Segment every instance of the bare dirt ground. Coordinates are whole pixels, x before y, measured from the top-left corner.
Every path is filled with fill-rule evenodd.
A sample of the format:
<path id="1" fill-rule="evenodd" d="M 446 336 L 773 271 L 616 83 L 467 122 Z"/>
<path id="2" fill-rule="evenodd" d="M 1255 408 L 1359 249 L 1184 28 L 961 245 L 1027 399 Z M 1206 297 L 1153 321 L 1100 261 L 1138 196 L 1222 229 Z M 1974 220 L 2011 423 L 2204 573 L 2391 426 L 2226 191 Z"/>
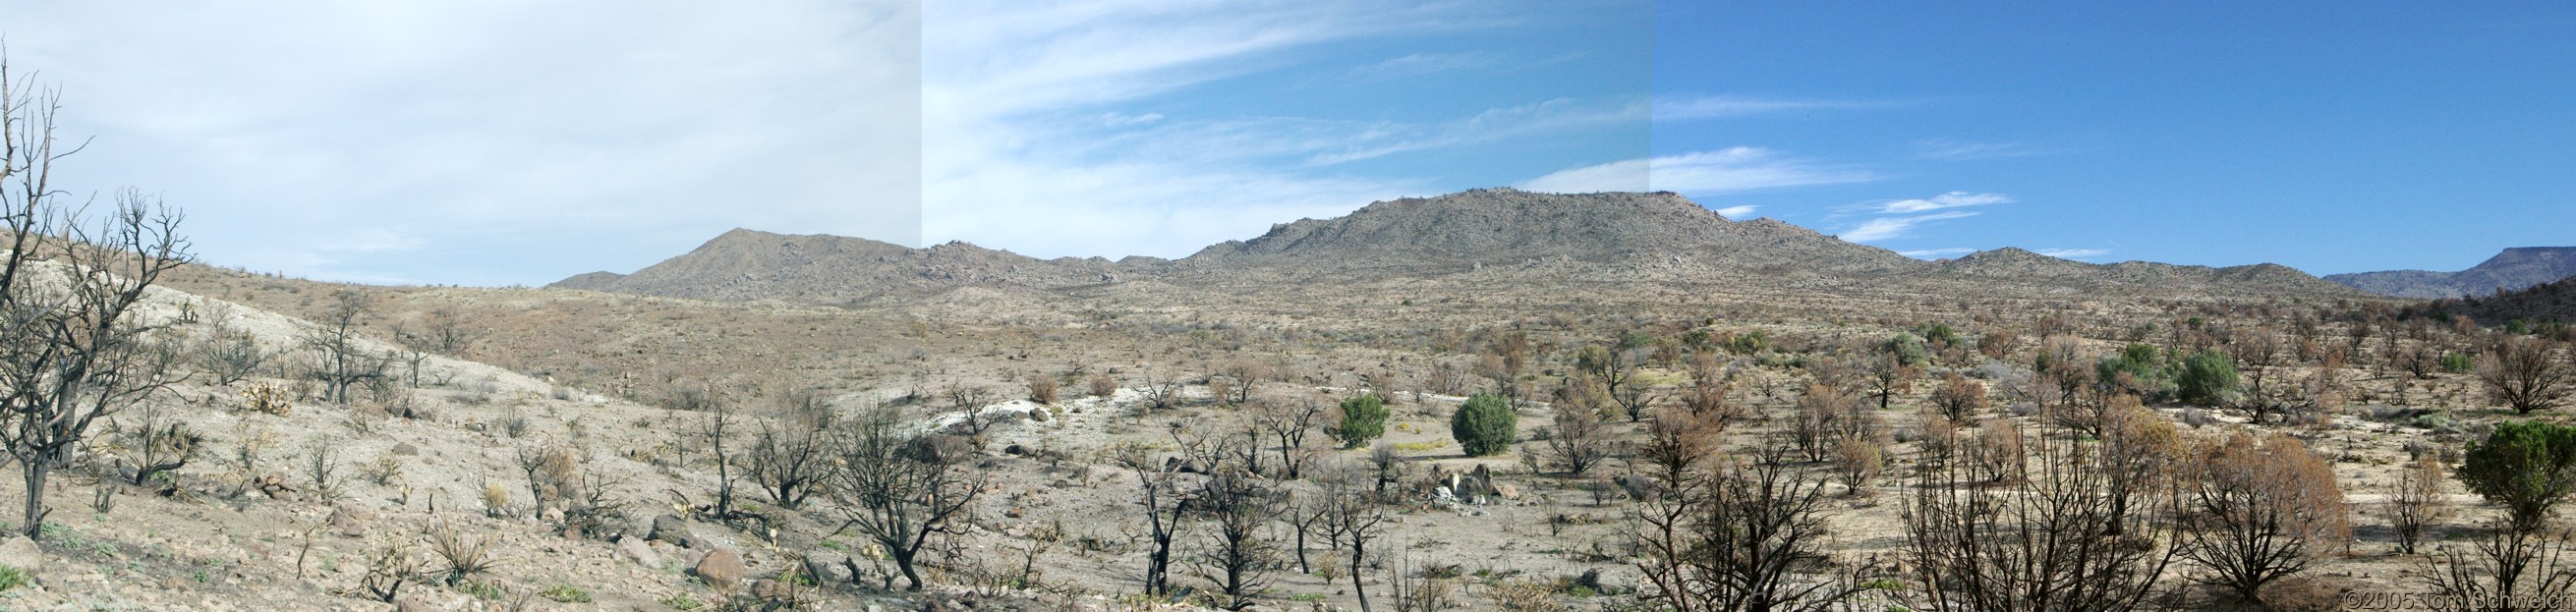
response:
<path id="1" fill-rule="evenodd" d="M 43 553 L 32 587 L 0 591 L 0 605 L 16 609 L 392 609 L 359 587 L 380 550 L 404 546 L 428 562 L 422 532 L 441 523 L 488 542 L 493 568 L 457 582 L 407 585 L 396 599 L 424 609 L 714 609 L 814 558 L 826 568 L 819 585 L 776 585 L 814 609 L 917 609 L 974 600 L 981 609 L 1136 609 L 1162 605 L 1136 596 L 1148 549 L 1136 473 L 1113 460 L 1122 449 L 1178 457 L 1185 437 L 1231 426 L 1244 410 L 1214 397 L 1229 365 L 1259 364 L 1258 404 L 1332 403 L 1368 390 L 1388 398 L 1393 415 L 1383 439 L 1399 458 L 1398 500 L 1359 575 L 1375 605 L 1387 610 L 1398 576 L 1458 609 L 1494 609 L 1502 590 L 1540 583 L 1557 606 L 1594 610 L 1633 609 L 1639 586 L 1632 544 L 1635 501 L 1618 481 L 1637 468 L 1617 457 L 1577 477 L 1534 460 L 1535 441 L 1493 457 L 1464 458 L 1448 429 L 1460 396 L 1491 384 L 1470 373 L 1499 333 L 1521 331 L 1535 348 L 1521 382 L 1542 393 L 1562 383 L 1576 348 L 1641 330 L 1668 344 L 1697 329 L 1728 338 L 1762 332 L 1769 346 L 1727 356 L 1742 372 L 1728 397 L 1761 417 L 1733 430 L 1736 449 L 1784 429 L 1811 374 L 1802 363 L 1933 321 L 1958 325 L 1966 344 L 2001 329 L 2021 333 L 1996 360 L 1963 345 L 1936 356 L 1925 377 L 2026 369 L 2044 324 L 2083 338 L 2088 357 L 2109 354 L 2128 341 L 2158 342 L 2185 318 L 2292 332 L 2296 319 L 2328 319 L 2312 336 L 2331 347 L 2347 338 L 2335 315 L 2367 304 L 2238 303 L 1814 294 L 1644 286 L 1485 287 L 1444 280 L 1291 291 L 1222 287 L 1142 289 L 1109 284 L 1061 296 L 996 289 L 908 306 L 859 310 L 779 303 L 720 303 L 558 290 L 348 287 L 196 268 L 169 286 L 239 306 L 197 305 L 250 331 L 281 357 L 258 377 L 224 386 L 193 379 L 148 410 L 203 434 L 203 452 L 167 486 L 116 486 L 126 435 L 98 435 L 87 457 L 53 480 Z M 992 482 L 965 534 L 932 566 L 933 596 L 884 591 L 884 569 L 828 501 L 789 511 L 746 489 L 740 499 L 777 522 L 774 537 L 745 526 L 686 520 L 687 537 L 646 539 L 661 515 L 694 516 L 720 488 L 703 430 L 708 412 L 674 409 L 686 390 L 713 390 L 755 423 L 771 419 L 781 385 L 816 389 L 841 414 L 895 404 L 926 424 L 959 420 L 941 391 L 959 385 L 988 390 L 974 410 L 999 417 L 969 461 Z M 2455 450 L 2510 413 L 2481 399 L 2467 374 L 2394 372 L 2378 337 L 2336 373 L 2340 404 L 2322 424 L 2258 426 L 2293 433 L 2332 461 L 2355 525 L 2349 549 L 2321 557 L 2305 574 L 2363 589 L 2415 589 L 2428 558 L 2398 553 L 2378 509 L 2411 447 Z M 342 404 L 318 400 L 297 335 L 343 288 L 362 292 L 372 310 L 362 329 L 387 353 L 442 311 L 475 332 L 461 359 L 427 356 L 420 380 Z M 1830 553 L 1843 564 L 1893 560 L 1904 533 L 1901 511 L 1920 446 L 1899 436 L 1882 477 L 1856 494 L 1832 484 Z M 564 447 L 624 504 L 612 526 L 567 536 L 536 503 L 520 452 Z M 1349 569 L 1318 541 L 1303 572 L 1285 547 L 1268 559 L 1260 609 L 1358 609 Z M 2241 410 L 2188 411 L 2168 402 L 2150 407 L 2197 438 L 2251 426 Z M 1509 494 L 1439 500 L 1436 476 L 1481 468 L 1493 472 Z M 2454 480 L 2445 491 L 2464 511 L 2436 529 L 2436 544 L 2467 538 L 2491 513 Z M 1935 384 L 1912 384 L 1879 416 L 1898 433 L 1914 425 Z M 742 556 L 742 584 L 711 584 L 692 570 L 713 549 Z M 1993 417 L 2040 427 L 2014 410 L 2029 387 L 1991 378 Z M 2393 345 L 2467 351 L 2472 341 L 2440 330 Z M 292 401 L 284 415 L 249 410 L 253 388 L 279 390 Z M 1527 402 L 1518 415 L 1524 441 L 1550 425 L 1546 403 Z M 2273 370 L 2284 388 L 2316 378 L 2319 362 L 2294 360 Z M 1669 398 L 1689 377 L 1678 364 L 1644 368 Z M 1183 600 L 1212 590 L 1185 559 L 1174 565 Z M 1030 377 L 1058 380 L 1063 397 L 1049 407 L 1027 399 Z M 323 496 L 310 472 L 315 449 L 328 449 L 334 492 Z M 1315 461 L 1368 462 L 1366 449 L 1317 449 Z M 1209 532 L 1193 525 L 1179 537 L 1185 555 L 1203 550 Z M 1610 439 L 1634 441 L 1642 425 L 1613 418 Z M 1086 383 L 1105 375 L 1119 388 L 1111 397 L 1089 397 Z M 1148 394 L 1177 380 L 1176 399 L 1156 410 Z M 1293 541 L 1293 529 L 1275 523 L 1262 532 L 1274 542 Z M 137 410 L 115 424 L 130 434 L 147 414 Z M 504 494 L 497 512 L 483 501 L 491 484 Z M 121 490 L 104 507 L 92 503 L 100 488 Z"/>

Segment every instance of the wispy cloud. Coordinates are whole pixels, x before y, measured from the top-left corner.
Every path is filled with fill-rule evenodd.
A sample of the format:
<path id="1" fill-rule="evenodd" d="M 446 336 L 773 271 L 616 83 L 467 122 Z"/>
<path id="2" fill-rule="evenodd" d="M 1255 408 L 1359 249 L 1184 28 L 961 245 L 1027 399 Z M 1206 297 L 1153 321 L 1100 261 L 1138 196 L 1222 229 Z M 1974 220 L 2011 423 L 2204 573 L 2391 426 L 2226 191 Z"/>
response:
<path id="1" fill-rule="evenodd" d="M 1559 193 L 1666 190 L 1696 196 L 1785 187 L 1875 181 L 1877 176 L 1867 171 L 1780 155 L 1760 147 L 1734 147 L 1725 149 L 1643 159 L 1636 159 L 1562 170 L 1520 183 L 1519 188 L 1535 191 Z"/>
<path id="2" fill-rule="evenodd" d="M 1495 64 L 1492 59 L 1482 55 L 1466 53 L 1414 53 L 1354 68 L 1349 72 L 1353 78 L 1369 80 L 1415 76 L 1457 70 L 1487 67 Z"/>
<path id="3" fill-rule="evenodd" d="M 1172 2 L 1165 0 L 1081 0 L 1032 4 L 1008 0 L 958 0 L 924 4 L 924 236 L 931 242 L 958 239 L 1043 256 L 1136 254 L 1178 257 L 1206 244 L 1252 236 L 1279 220 L 1341 215 L 1368 202 L 1434 191 L 1432 181 L 1385 168 L 1406 156 L 1647 120 L 1647 101 L 1555 95 L 1484 109 L 1431 106 L 1453 114 L 1443 120 L 1415 111 L 1399 121 L 1285 114 L 1240 115 L 1189 97 L 1215 82 L 1259 88 L 1260 76 L 1315 68 L 1331 75 L 1398 76 L 1505 64 L 1478 51 L 1405 53 L 1335 69 L 1317 59 L 1343 43 L 1397 41 L 1469 30 L 1520 28 L 1532 3 L 1387 2 L 1368 0 L 1246 0 L 1238 2 Z"/>
<path id="4" fill-rule="evenodd" d="M 1921 259 L 1936 259 L 1956 255 L 1974 253 L 1978 249 L 1968 248 L 1937 248 L 1932 249 L 1897 251 L 1901 255 Z"/>
<path id="5" fill-rule="evenodd" d="M 2041 255 L 2065 259 L 2080 259 L 2096 257 L 2110 254 L 2112 251 L 2106 249 L 2090 248 L 2053 248 L 2051 249 L 2039 249 L 2032 252 Z"/>
<path id="6" fill-rule="evenodd" d="M 1917 158 L 1942 161 L 1963 161 L 1981 159 L 2018 157 L 2056 153 L 2054 149 L 2045 149 L 2018 142 L 1991 142 L 1932 140 L 1914 142 Z"/>
<path id="7" fill-rule="evenodd" d="M 1900 238 L 1912 235 L 1916 227 L 1931 222 L 1976 216 L 1979 213 L 1964 211 L 1952 211 L 1931 214 L 1901 217 L 1885 217 L 1870 219 L 1842 232 L 1839 237 L 1850 242 L 1861 243 Z"/>
<path id="8" fill-rule="evenodd" d="M 1856 242 L 1878 241 L 1909 236 L 1917 226 L 1932 222 L 1978 216 L 1981 212 L 1962 209 L 2015 202 L 2012 197 L 2000 194 L 1953 191 L 1926 198 L 1907 199 L 1870 202 L 1843 207 L 1827 218 L 1866 216 L 1872 217 L 1851 226 L 1840 235 L 1846 240 Z"/>
<path id="9" fill-rule="evenodd" d="M 1714 212 L 1728 219 L 1742 220 L 1751 215 L 1757 210 L 1757 206 L 1749 205 L 1736 206 L 1714 209 Z"/>
<path id="10" fill-rule="evenodd" d="M 1654 117 L 1658 120 L 1686 120 L 1745 116 L 1775 113 L 1821 110 L 1847 110 L 1877 108 L 1892 105 L 1884 102 L 1868 102 L 1766 98 L 1735 95 L 1671 95 L 1657 97 L 1654 102 Z"/>
<path id="11" fill-rule="evenodd" d="M 1876 212 L 1887 214 L 1912 214 L 1946 209 L 2008 203 L 2015 201 L 2008 196 L 1989 193 L 1971 193 L 1960 191 L 1952 191 L 1929 198 L 1897 200 L 1874 205 Z"/>
<path id="12" fill-rule="evenodd" d="M 1367 130 L 1335 139 L 1352 144 L 1335 151 L 1315 156 L 1308 161 L 1316 165 L 1333 165 L 1401 153 L 1490 142 L 1546 131 L 1616 124 L 1645 120 L 1643 105 L 1612 102 L 1587 102 L 1562 98 L 1519 106 L 1493 109 L 1463 119 L 1429 125 L 1392 123 L 1370 124 Z"/>

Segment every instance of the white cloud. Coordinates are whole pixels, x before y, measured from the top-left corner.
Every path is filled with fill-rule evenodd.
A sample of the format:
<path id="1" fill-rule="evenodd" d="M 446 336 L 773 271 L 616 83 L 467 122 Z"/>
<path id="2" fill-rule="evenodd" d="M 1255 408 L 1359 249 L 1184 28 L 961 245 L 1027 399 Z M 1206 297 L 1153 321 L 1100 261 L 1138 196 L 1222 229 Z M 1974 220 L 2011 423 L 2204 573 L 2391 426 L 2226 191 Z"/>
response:
<path id="1" fill-rule="evenodd" d="M 1999 194 L 1954 191 L 1924 199 L 1910 199 L 1887 202 L 1876 207 L 1877 212 L 1888 214 L 1908 214 L 1953 208 L 2009 203 L 2016 201 L 2008 196 Z"/>
<path id="2" fill-rule="evenodd" d="M 1933 259 L 1942 258 L 1954 255 L 1960 255 L 1977 252 L 1977 249 L 1969 248 L 1937 248 L 1931 249 L 1898 251 L 1899 255 L 1920 259 Z"/>
<path id="3" fill-rule="evenodd" d="M 1734 220 L 1742 220 L 1750 216 L 1757 210 L 1757 206 L 1749 205 L 1734 206 L 1716 209 L 1713 211 L 1726 218 Z"/>
<path id="4" fill-rule="evenodd" d="M 2034 147 L 2023 143 L 1932 140 L 1914 142 L 1918 158 L 1943 161 L 1961 161 L 1981 159 L 2016 157 L 2048 154 L 2056 151 Z"/>
<path id="5" fill-rule="evenodd" d="M 2103 256 L 2109 254 L 2111 250 L 2092 248 L 2061 248 L 2059 249 L 2043 249 L 2035 250 L 2034 253 L 2045 256 L 2066 259 L 2079 259 Z"/>
<path id="6" fill-rule="evenodd" d="M 1647 159 L 1629 160 L 1562 170 L 1520 183 L 1518 187 L 1533 191 L 1560 193 L 1580 193 L 1614 191 L 1671 191 L 1696 196 L 1771 188 L 1870 181 L 1878 178 L 1868 172 L 1781 156 L 1759 147 L 1735 147 Z"/>
<path id="7" fill-rule="evenodd" d="M 1371 124 L 1367 130 L 1336 139 L 1350 144 L 1311 158 L 1308 162 L 1317 165 L 1333 165 L 1399 153 L 1490 142 L 1544 131 L 1615 125 L 1646 119 L 1641 105 L 1606 103 L 1589 104 L 1569 99 L 1553 100 L 1507 108 L 1491 109 L 1471 117 L 1434 125 Z"/>
<path id="8" fill-rule="evenodd" d="M 1909 236 L 1918 225 L 1931 222 L 1975 216 L 1979 213 L 1964 211 L 1952 211 L 1924 215 L 1900 217 L 1884 217 L 1867 220 L 1841 233 L 1840 237 L 1847 241 L 1857 243 L 1871 242 Z"/>
<path id="9" fill-rule="evenodd" d="M 1819 100 L 1796 100 L 1764 98 L 1732 95 L 1671 95 L 1657 97 L 1654 102 L 1654 117 L 1658 120 L 1687 120 L 1746 116 L 1773 113 L 1815 110 L 1838 110 L 1861 109 L 1887 106 L 1883 103 Z"/>
<path id="10" fill-rule="evenodd" d="M 1415 76 L 1455 70 L 1478 68 L 1494 65 L 1492 59 L 1477 54 L 1455 53 L 1414 53 L 1355 68 L 1350 72 L 1354 79 L 1382 79 Z"/>

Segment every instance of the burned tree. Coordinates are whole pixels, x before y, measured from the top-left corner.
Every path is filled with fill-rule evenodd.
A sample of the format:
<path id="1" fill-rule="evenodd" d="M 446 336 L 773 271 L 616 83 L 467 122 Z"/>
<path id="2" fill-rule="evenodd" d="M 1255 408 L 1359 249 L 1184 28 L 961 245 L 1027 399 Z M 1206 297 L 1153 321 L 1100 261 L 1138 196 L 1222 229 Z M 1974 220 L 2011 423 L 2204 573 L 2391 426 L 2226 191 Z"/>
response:
<path id="1" fill-rule="evenodd" d="M 2521 415 L 2564 405 L 2571 393 L 2576 393 L 2576 370 L 2555 359 L 2553 343 L 2542 339 L 2507 336 L 2497 341 L 2490 353 L 2477 363 L 2477 375 L 2492 400 L 2507 405 Z"/>
<path id="2" fill-rule="evenodd" d="M 1283 507 L 1282 493 L 1257 479 L 1241 473 L 1222 473 L 1202 480 L 1191 505 L 1195 514 L 1209 525 L 1209 539 L 1198 556 L 1199 574 L 1224 595 L 1223 604 L 1228 610 L 1241 610 L 1253 605 L 1253 597 L 1266 586 L 1263 577 L 1275 544 L 1262 534 L 1263 529 Z"/>
<path id="3" fill-rule="evenodd" d="M 1552 406 L 1553 417 L 1551 426 L 1540 430 L 1539 435 L 1543 437 L 1540 453 L 1551 463 L 1572 475 L 1582 475 L 1610 456 L 1613 442 L 1597 408 L 1561 403 Z"/>
<path id="4" fill-rule="evenodd" d="M 385 375 L 386 365 L 383 359 L 369 353 L 359 344 L 358 329 L 364 322 L 370 310 L 366 297 L 355 290 L 343 290 L 333 293 L 332 302 L 314 324 L 303 331 L 300 340 L 307 348 L 315 352 L 315 361 L 311 375 L 323 383 L 325 400 L 346 404 L 349 399 L 349 389 Z"/>
<path id="5" fill-rule="evenodd" d="M 2040 435 L 2026 484 L 2020 487 L 1984 487 L 1960 462 L 1918 472 L 1904 511 L 1907 533 L 1902 555 L 1915 572 L 1922 604 L 1916 609 L 2029 611 L 2132 610 L 2149 606 L 2167 591 L 2159 587 L 2160 577 L 2176 557 L 2176 548 L 2162 544 L 2173 534 L 2160 519 L 2171 514 L 2175 498 L 2168 479 L 2141 481 L 2115 477 L 2106 457 L 2094 446 L 2057 436 Z M 2120 499 L 2141 501 L 2121 508 Z"/>
<path id="6" fill-rule="evenodd" d="M 1713 458 L 1710 452 L 1723 444 L 1714 419 L 1666 411 L 1651 424 L 1641 459 L 1660 491 L 1639 509 L 1639 569 L 1645 574 L 1646 594 L 1656 605 L 1679 612 L 1751 610 L 1835 610 L 1861 591 L 1860 568 L 1820 574 L 1818 568 L 1833 567 L 1825 553 L 1826 476 L 1791 467 L 1786 443 L 1773 438 L 1754 451 L 1750 462 Z"/>
<path id="7" fill-rule="evenodd" d="M 1140 492 L 1137 500 L 1146 515 L 1150 548 L 1142 581 L 1145 595 L 1158 597 L 1168 595 L 1170 588 L 1169 572 L 1174 546 L 1187 524 L 1182 520 L 1187 500 L 1186 483 L 1181 481 L 1176 462 L 1158 461 L 1142 447 L 1129 446 L 1118 449 L 1117 462 L 1137 474 Z"/>
<path id="8" fill-rule="evenodd" d="M 2208 572 L 2195 580 L 2232 589 L 2243 601 L 2257 601 L 2262 586 L 2305 569 L 2316 557 L 2338 548 L 2350 538 L 2346 507 L 2328 461 L 2314 455 L 2298 439 L 2280 434 L 2258 435 L 2240 432 L 2200 448 L 2191 467 L 2192 479 L 2186 484 L 2184 525 L 2177 543 L 2183 557 Z"/>
<path id="9" fill-rule="evenodd" d="M 987 480 L 960 463 L 920 450 L 921 435 L 907 432 L 899 411 L 881 406 L 854 419 L 846 431 L 847 442 L 841 446 L 839 469 L 832 474 L 832 492 L 845 519 L 841 530 L 855 530 L 883 549 L 907 581 L 909 590 L 918 591 L 925 585 L 918 572 L 919 555 L 938 537 L 963 533 L 974 501 L 990 486 Z"/>
<path id="10" fill-rule="evenodd" d="M 65 192 L 51 184 L 53 164 L 76 150 L 59 150 L 54 132 L 60 94 L 10 72 L 0 58 L 0 221 L 9 247 L 0 256 L 0 442 L 20 466 L 25 487 L 25 514 L 19 529 L 31 538 L 39 537 L 46 512 L 44 501 L 47 476 L 81 446 L 94 422 L 141 403 L 179 380 L 180 342 L 167 330 L 177 319 L 144 313 L 147 292 L 165 273 L 189 262 L 188 243 L 176 234 L 182 216 L 141 191 L 119 191 L 112 209 L 94 219 L 59 201 Z"/>

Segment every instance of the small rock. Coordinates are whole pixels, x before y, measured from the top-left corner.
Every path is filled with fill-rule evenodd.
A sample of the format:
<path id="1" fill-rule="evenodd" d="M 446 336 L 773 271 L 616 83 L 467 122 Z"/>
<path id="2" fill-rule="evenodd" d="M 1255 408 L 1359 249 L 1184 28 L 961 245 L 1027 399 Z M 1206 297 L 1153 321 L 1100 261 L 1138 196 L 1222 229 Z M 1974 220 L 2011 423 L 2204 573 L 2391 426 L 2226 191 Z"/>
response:
<path id="1" fill-rule="evenodd" d="M 412 444 L 406 442 L 397 444 L 391 448 L 390 452 L 395 455 L 410 456 L 415 456 L 419 454 L 419 449 Z"/>
<path id="2" fill-rule="evenodd" d="M 1520 492 L 1516 486 L 1505 483 L 1498 483 L 1493 486 L 1496 496 L 1506 500 L 1517 500 L 1520 496 Z"/>
<path id="3" fill-rule="evenodd" d="M 722 590 L 730 591 L 739 586 L 747 571 L 741 557 L 733 551 L 724 549 L 717 549 L 711 551 L 695 565 L 693 573 L 706 581 L 709 585 Z"/>
<path id="4" fill-rule="evenodd" d="M 662 567 L 661 556 L 643 539 L 630 536 L 619 540 L 614 549 L 613 555 L 618 558 L 630 561 L 647 568 L 658 569 Z"/>
<path id="5" fill-rule="evenodd" d="M 375 511 L 358 504 L 346 501 L 336 505 L 330 519 L 333 529 L 345 537 L 360 538 L 368 534 L 367 526 L 375 517 Z"/>
<path id="6" fill-rule="evenodd" d="M 751 595 L 756 599 L 766 602 L 787 600 L 792 597 L 791 587 L 786 583 L 771 579 L 763 579 L 752 582 L 750 590 Z"/>
<path id="7" fill-rule="evenodd" d="M 807 555 L 803 560 L 805 574 L 814 579 L 815 583 L 825 585 L 846 582 L 853 580 L 834 557 L 819 551 Z"/>

